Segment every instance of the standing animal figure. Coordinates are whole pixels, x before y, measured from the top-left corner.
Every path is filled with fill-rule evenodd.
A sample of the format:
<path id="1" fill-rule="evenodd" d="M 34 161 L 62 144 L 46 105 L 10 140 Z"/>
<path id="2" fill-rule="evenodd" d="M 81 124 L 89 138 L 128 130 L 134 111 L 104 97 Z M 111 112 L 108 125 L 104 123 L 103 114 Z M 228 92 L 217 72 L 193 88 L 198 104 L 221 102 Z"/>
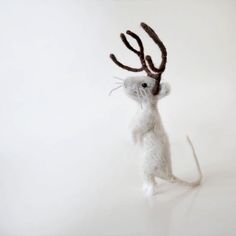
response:
<path id="1" fill-rule="evenodd" d="M 152 59 L 149 55 L 145 56 L 142 42 L 138 35 L 128 30 L 126 33 L 137 41 L 139 49 L 135 49 L 128 41 L 126 37 L 123 33 L 120 35 L 122 40 L 126 47 L 135 53 L 139 57 L 141 64 L 141 68 L 135 68 L 127 66 L 117 60 L 114 54 L 110 54 L 110 58 L 120 67 L 128 71 L 137 72 L 145 71 L 148 76 L 129 77 L 122 81 L 119 87 L 123 87 L 128 96 L 140 104 L 138 112 L 134 120 L 132 134 L 134 142 L 141 145 L 143 153 L 143 174 L 144 180 L 143 189 L 148 196 L 157 194 L 157 186 L 156 177 L 172 182 L 176 182 L 194 187 L 200 184 L 202 179 L 202 175 L 199 163 L 191 140 L 187 136 L 187 140 L 191 147 L 196 164 L 199 176 L 197 180 L 193 182 L 188 182 L 177 177 L 173 174 L 172 169 L 170 147 L 169 140 L 162 123 L 158 108 L 158 101 L 165 96 L 169 94 L 170 90 L 168 83 L 161 83 L 161 76 L 165 69 L 167 60 L 167 52 L 163 43 L 153 29 L 143 22 L 141 26 L 144 30 L 160 48 L 162 60 L 159 67 L 155 66 Z"/>

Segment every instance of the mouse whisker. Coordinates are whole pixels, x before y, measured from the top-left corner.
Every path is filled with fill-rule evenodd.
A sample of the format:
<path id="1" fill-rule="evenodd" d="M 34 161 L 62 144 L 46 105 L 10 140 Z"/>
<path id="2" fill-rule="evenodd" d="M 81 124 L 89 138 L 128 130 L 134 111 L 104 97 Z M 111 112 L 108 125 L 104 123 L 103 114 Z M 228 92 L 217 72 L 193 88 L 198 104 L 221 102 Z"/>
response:
<path id="1" fill-rule="evenodd" d="M 140 88 L 140 91 L 143 97 L 147 96 L 146 95 L 145 91 L 146 92 L 143 88 Z"/>
<path id="2" fill-rule="evenodd" d="M 147 96 L 147 92 L 144 88 L 143 92 L 144 91 L 146 98 Z"/>
<path id="3" fill-rule="evenodd" d="M 124 79 L 114 76 L 112 77 L 117 80 L 124 81 Z"/>
<path id="4" fill-rule="evenodd" d="M 122 85 L 120 85 L 112 89 L 111 90 L 108 95 L 110 96 L 112 93 L 113 92 L 118 89 L 124 86 Z"/>
<path id="5" fill-rule="evenodd" d="M 117 84 L 122 84 L 123 86 L 124 82 L 118 81 L 114 83 Z"/>

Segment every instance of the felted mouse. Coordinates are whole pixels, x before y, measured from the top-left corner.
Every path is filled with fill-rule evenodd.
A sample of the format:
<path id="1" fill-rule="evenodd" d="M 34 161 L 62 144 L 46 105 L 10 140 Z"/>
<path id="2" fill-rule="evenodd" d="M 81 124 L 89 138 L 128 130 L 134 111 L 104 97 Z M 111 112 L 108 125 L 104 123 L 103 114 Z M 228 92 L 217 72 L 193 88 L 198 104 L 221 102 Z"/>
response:
<path id="1" fill-rule="evenodd" d="M 168 136 L 163 126 L 161 118 L 158 109 L 158 103 L 160 99 L 166 96 L 170 93 L 170 88 L 169 84 L 165 82 L 161 82 L 161 77 L 166 67 L 167 59 L 167 53 L 166 48 L 158 36 L 151 27 L 144 23 L 140 23 L 143 29 L 152 39 L 158 46 L 161 52 L 161 56 L 162 60 L 158 68 L 155 66 L 151 57 L 144 54 L 144 48 L 141 40 L 138 35 L 129 30 L 125 33 L 137 41 L 138 49 L 134 48 L 128 41 L 126 37 L 123 33 L 120 36 L 123 42 L 129 50 L 133 51 L 139 58 L 141 63 L 141 68 L 136 68 L 130 67 L 123 64 L 117 60 L 114 54 L 109 54 L 112 61 L 120 67 L 128 71 L 137 72 L 145 71 L 147 75 L 145 76 L 139 76 L 129 77 L 124 80 L 120 79 L 120 85 L 111 91 L 112 92 L 116 89 L 123 87 L 126 94 L 138 103 L 138 111 L 132 124 L 132 136 L 135 143 L 141 146 L 143 161 L 143 190 L 147 196 L 151 196 L 157 194 L 157 177 L 171 182 L 175 182 L 187 185 L 193 187 L 197 186 L 201 183 L 202 177 L 201 169 L 191 140 L 187 136 L 187 140 L 191 147 L 198 172 L 198 179 L 193 182 L 188 182 L 179 178 L 174 175 L 172 170 L 170 146 Z"/>

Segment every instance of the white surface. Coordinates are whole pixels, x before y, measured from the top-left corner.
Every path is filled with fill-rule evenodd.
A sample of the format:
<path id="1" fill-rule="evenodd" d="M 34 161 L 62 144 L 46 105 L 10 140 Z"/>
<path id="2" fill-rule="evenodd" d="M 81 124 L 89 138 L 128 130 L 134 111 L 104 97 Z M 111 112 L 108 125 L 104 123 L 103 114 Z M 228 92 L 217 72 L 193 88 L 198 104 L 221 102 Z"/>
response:
<path id="1" fill-rule="evenodd" d="M 236 66 L 235 1 L 140 1 L 5 1 L 1 0 L 0 5 L 0 183 L 0 236 L 71 236 L 78 235 L 99 236 L 174 235 L 219 236 L 223 235 L 232 236 L 236 234 L 236 163 L 235 154 L 236 116 L 235 105 L 236 93 L 235 70 Z M 108 54 L 113 51 L 120 59 L 130 65 L 139 65 L 138 59 L 121 44 L 118 33 L 127 29 L 132 29 L 142 37 L 146 48 L 156 61 L 158 57 L 158 49 L 139 27 L 141 21 L 147 22 L 156 30 L 166 45 L 169 54 L 167 68 L 163 78 L 172 85 L 172 94 L 160 102 L 160 110 L 172 144 L 173 162 L 175 173 L 187 179 L 192 179 L 197 175 L 193 159 L 184 138 L 185 134 L 189 134 L 194 142 L 204 174 L 204 181 L 201 187 L 191 191 L 185 187 L 160 183 L 159 195 L 151 202 L 145 201 L 141 188 L 138 153 L 130 139 L 128 127 L 136 108 L 134 103 L 120 91 L 110 98 L 106 95 L 113 86 L 112 75 L 123 77 L 131 74 L 118 68 L 110 62 Z"/>

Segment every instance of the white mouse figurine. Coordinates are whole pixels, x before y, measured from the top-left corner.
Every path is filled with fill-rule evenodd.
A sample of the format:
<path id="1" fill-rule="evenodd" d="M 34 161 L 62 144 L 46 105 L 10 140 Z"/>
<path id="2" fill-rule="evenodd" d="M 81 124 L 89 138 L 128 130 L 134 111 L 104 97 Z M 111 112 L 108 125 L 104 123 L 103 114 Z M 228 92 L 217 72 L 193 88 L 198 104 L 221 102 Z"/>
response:
<path id="1" fill-rule="evenodd" d="M 148 76 L 130 77 L 121 82 L 120 86 L 116 88 L 123 87 L 127 95 L 134 100 L 138 102 L 139 106 L 138 112 L 134 120 L 132 134 L 134 142 L 142 146 L 143 154 L 143 175 L 144 179 L 143 190 L 147 196 L 151 196 L 157 194 L 157 188 L 156 177 L 172 182 L 176 182 L 194 187 L 199 185 L 202 179 L 202 175 L 199 163 L 198 162 L 194 148 L 188 136 L 187 139 L 192 149 L 199 176 L 197 180 L 193 182 L 188 182 L 180 179 L 173 174 L 172 169 L 169 139 L 162 124 L 162 122 L 158 110 L 158 100 L 169 94 L 170 90 L 168 83 L 161 83 L 161 74 L 164 72 L 167 60 L 167 54 L 165 46 L 154 31 L 145 23 L 141 23 L 141 26 L 160 48 L 162 55 L 162 61 L 158 69 L 155 67 L 150 56 L 144 56 L 144 49 L 141 39 L 134 33 L 130 31 L 126 33 L 135 39 L 139 46 L 139 51 L 131 46 L 127 40 L 124 34 L 121 34 L 121 38 L 125 45 L 139 57 L 141 62 L 142 68 L 134 68 L 126 66 L 119 62 L 113 54 L 109 55 L 116 64 L 124 69 L 135 72 L 145 71 Z"/>

